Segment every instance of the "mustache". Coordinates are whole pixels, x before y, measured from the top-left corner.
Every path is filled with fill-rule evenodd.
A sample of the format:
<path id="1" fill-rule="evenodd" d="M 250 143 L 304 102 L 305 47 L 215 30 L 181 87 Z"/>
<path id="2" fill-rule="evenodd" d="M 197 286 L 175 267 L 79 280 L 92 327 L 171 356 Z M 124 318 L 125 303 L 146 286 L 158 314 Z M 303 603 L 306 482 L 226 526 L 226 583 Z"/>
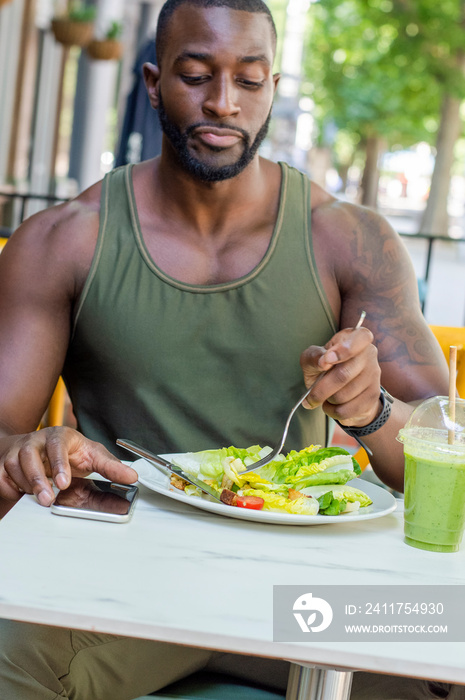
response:
<path id="1" fill-rule="evenodd" d="M 214 122 L 204 121 L 202 122 L 198 122 L 186 128 L 185 133 L 185 137 L 191 136 L 197 129 L 207 127 L 211 127 L 217 129 L 225 129 L 236 132 L 241 135 L 245 142 L 249 142 L 250 138 L 249 134 L 243 129 L 235 125 L 231 126 L 227 124 L 219 124 Z"/>

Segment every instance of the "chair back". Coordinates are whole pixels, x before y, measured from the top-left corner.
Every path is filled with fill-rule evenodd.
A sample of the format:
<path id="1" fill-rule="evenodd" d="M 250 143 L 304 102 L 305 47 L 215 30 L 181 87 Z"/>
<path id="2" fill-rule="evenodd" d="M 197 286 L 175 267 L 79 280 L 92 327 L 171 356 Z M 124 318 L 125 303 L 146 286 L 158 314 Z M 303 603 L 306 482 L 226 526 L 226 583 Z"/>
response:
<path id="1" fill-rule="evenodd" d="M 457 348 L 457 372 L 456 385 L 458 393 L 461 398 L 465 398 L 465 327 L 453 327 L 430 325 L 430 328 L 437 339 L 445 356 L 447 361 L 449 361 L 449 348 L 454 344 Z"/>

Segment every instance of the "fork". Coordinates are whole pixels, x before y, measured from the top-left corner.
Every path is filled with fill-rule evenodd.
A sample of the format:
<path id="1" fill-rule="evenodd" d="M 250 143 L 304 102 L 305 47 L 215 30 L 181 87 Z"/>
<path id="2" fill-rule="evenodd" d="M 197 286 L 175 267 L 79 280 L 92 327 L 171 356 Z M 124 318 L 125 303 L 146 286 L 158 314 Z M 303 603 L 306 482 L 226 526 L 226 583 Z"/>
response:
<path id="1" fill-rule="evenodd" d="M 323 378 L 328 371 L 323 371 L 317 378 L 313 384 L 305 392 L 293 407 L 288 416 L 280 442 L 268 455 L 256 462 L 250 465 L 240 472 L 241 475 L 250 471 L 258 469 L 274 460 L 279 455 L 287 437 L 289 426 L 294 414 L 302 403 Z M 366 312 L 362 311 L 360 318 L 355 327 L 355 331 L 361 327 L 366 316 Z"/>
<path id="2" fill-rule="evenodd" d="M 314 383 L 305 392 L 291 410 L 288 416 L 280 442 L 270 453 L 263 458 L 242 470 L 240 471 L 240 475 L 259 468 L 271 462 L 279 455 L 287 437 L 289 426 L 294 414 L 302 403 L 325 375 L 327 371 L 323 371 L 318 377 Z"/>

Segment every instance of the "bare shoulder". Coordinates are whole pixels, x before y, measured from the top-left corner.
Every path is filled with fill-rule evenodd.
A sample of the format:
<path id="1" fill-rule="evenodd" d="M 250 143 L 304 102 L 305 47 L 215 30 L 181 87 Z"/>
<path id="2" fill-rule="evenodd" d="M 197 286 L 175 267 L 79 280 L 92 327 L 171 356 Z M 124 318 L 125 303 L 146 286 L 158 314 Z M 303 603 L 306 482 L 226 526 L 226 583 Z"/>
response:
<path id="1" fill-rule="evenodd" d="M 393 289 L 401 282 L 410 286 L 411 301 L 417 300 L 416 281 L 408 253 L 399 235 L 385 218 L 369 208 L 336 199 L 313 182 L 311 207 L 312 211 L 312 236 L 319 269 L 336 283 L 341 296 L 346 302 L 364 295 L 373 295 L 378 306 L 381 295 L 388 294 L 392 300 L 395 296 Z"/>
<path id="2" fill-rule="evenodd" d="M 353 319 L 344 314 L 344 309 L 353 312 L 351 301 L 363 296 L 371 295 L 374 304 L 380 305 L 380 295 L 387 294 L 392 300 L 395 295 L 392 288 L 400 282 L 409 285 L 409 294 L 414 302 L 416 298 L 416 282 L 408 253 L 400 237 L 385 218 L 369 208 L 339 200 L 312 182 L 311 194 L 312 226 L 313 242 L 319 270 L 329 286 L 333 283 L 345 304 L 342 308 L 341 324 L 350 325 Z"/>
<path id="3" fill-rule="evenodd" d="M 28 218 L 12 235 L 0 257 L 0 264 L 3 269 L 2 274 L 9 270 L 18 280 L 27 280 L 29 284 L 39 283 L 44 286 L 57 284 L 62 291 L 64 286 L 72 294 L 79 294 L 87 276 L 92 260 L 98 235 L 101 183 L 97 183 L 74 199 L 62 204 L 51 207 Z"/>
<path id="4" fill-rule="evenodd" d="M 315 236 L 328 240 L 336 239 L 339 245 L 348 243 L 352 247 L 356 238 L 360 238 L 367 244 L 376 245 L 376 237 L 384 239 L 396 239 L 401 242 L 398 235 L 386 219 L 372 209 L 338 199 L 324 190 L 317 183 L 312 183 L 311 192 L 311 199 L 312 221 Z"/>

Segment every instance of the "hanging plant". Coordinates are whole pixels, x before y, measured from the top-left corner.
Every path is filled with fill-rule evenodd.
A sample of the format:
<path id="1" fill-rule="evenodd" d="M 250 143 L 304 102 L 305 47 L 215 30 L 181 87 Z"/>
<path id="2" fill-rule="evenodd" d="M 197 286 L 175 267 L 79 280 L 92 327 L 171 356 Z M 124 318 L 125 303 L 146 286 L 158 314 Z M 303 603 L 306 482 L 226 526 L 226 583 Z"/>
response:
<path id="1" fill-rule="evenodd" d="M 114 21 L 111 25 L 104 38 L 100 39 L 94 38 L 88 45 L 86 50 L 90 57 L 96 60 L 118 60 L 121 58 L 123 47 L 122 42 L 118 39 L 121 36 L 123 27 L 121 23 Z"/>
<path id="2" fill-rule="evenodd" d="M 53 18 L 51 24 L 51 28 L 57 42 L 69 47 L 73 45 L 83 47 L 87 46 L 92 39 L 94 23 L 96 12 L 95 8 L 83 6 L 81 3 L 71 2 L 68 8 L 68 12 L 64 15 Z"/>

